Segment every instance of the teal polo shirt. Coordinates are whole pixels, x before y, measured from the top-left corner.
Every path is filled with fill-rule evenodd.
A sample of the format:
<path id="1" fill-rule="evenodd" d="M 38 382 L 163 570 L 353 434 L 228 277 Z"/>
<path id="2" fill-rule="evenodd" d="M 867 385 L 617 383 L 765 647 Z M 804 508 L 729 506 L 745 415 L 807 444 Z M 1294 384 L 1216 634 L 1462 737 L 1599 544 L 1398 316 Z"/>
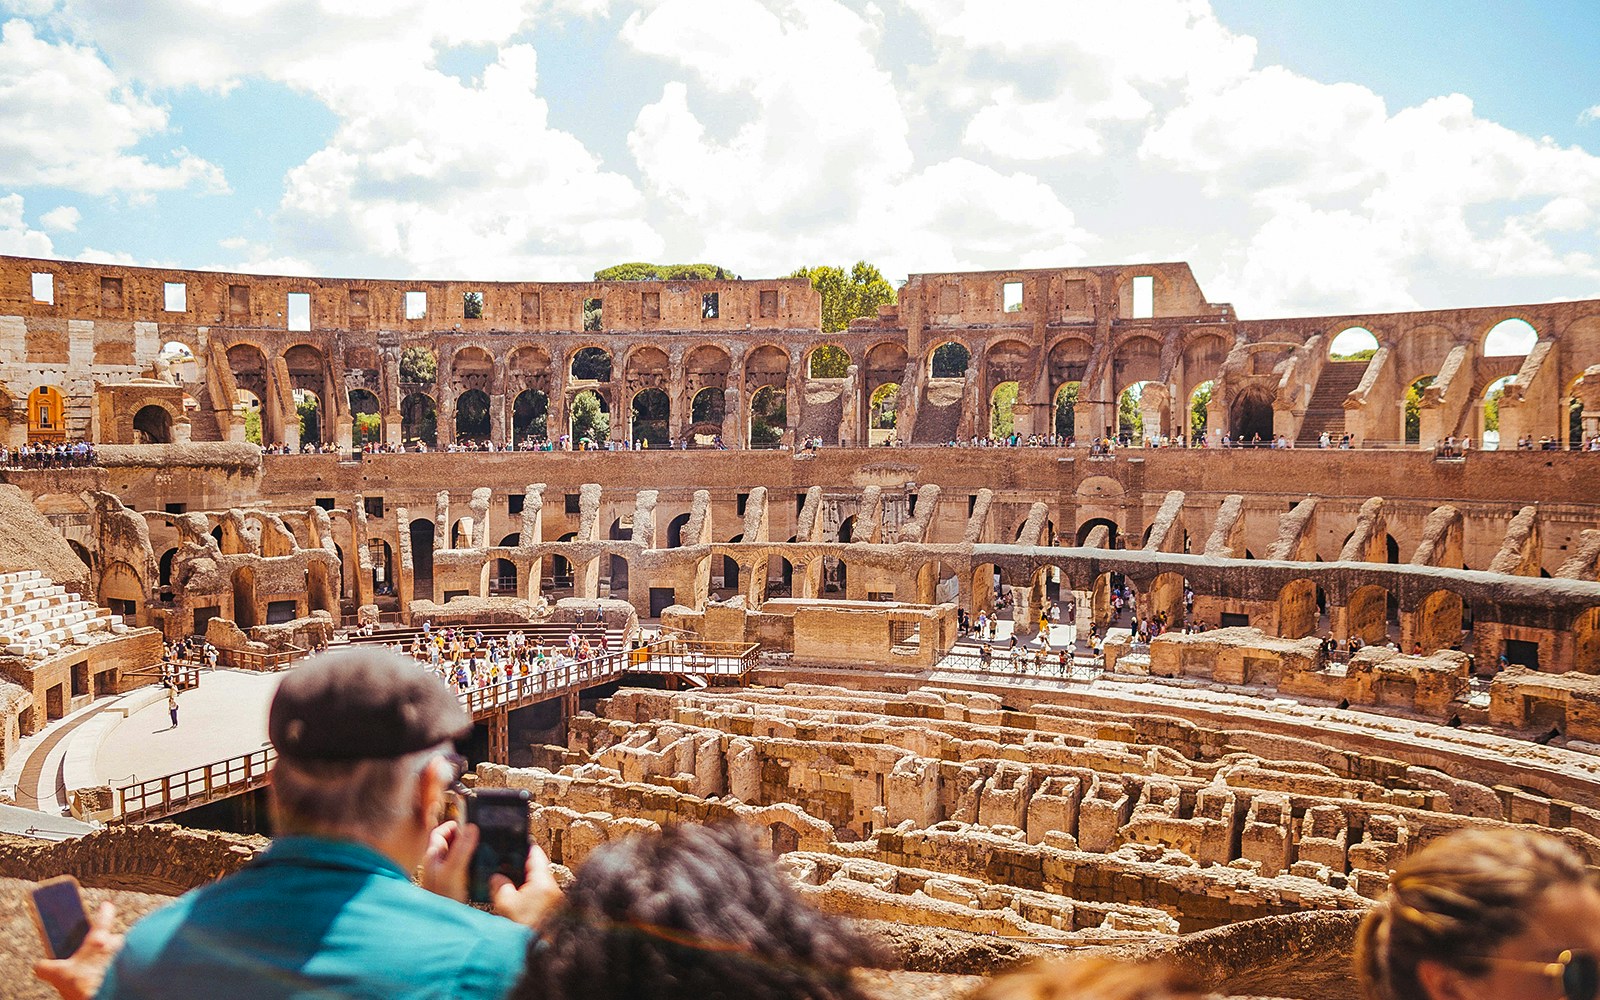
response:
<path id="1" fill-rule="evenodd" d="M 103 1000 L 178 1000 L 195 997 L 328 999 L 349 998 L 498 1000 L 506 995 L 522 972 L 532 932 L 509 920 L 437 895 L 413 884 L 396 864 L 363 844 L 310 837 L 288 837 L 275 841 L 263 855 L 238 873 L 191 892 L 138 922 L 128 933 L 125 946 L 112 965 L 97 997 Z"/>

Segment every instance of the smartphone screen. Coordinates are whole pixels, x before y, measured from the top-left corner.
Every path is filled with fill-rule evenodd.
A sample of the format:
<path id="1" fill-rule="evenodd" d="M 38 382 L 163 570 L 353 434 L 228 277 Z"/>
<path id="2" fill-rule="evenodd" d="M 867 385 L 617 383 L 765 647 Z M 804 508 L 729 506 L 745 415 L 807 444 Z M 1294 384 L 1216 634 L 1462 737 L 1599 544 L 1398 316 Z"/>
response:
<path id="1" fill-rule="evenodd" d="M 519 886 L 524 882 L 529 846 L 528 817 L 528 793 L 523 790 L 486 789 L 477 791 L 467 798 L 467 819 L 478 827 L 480 838 L 470 866 L 469 897 L 473 902 L 488 902 L 490 897 L 489 880 L 495 874 L 503 875 Z"/>
<path id="2" fill-rule="evenodd" d="M 64 958 L 74 954 L 82 944 L 89 930 L 88 916 L 76 881 L 65 877 L 40 884 L 32 890 L 31 895 L 44 943 L 52 958 Z"/>

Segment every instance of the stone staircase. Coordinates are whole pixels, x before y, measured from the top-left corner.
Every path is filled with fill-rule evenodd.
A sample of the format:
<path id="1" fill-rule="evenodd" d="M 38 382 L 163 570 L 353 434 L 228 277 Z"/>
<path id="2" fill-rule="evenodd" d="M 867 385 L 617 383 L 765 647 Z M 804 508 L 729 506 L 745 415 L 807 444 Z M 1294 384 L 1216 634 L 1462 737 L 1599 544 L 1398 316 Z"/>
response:
<path id="1" fill-rule="evenodd" d="M 1335 445 L 1345 430 L 1343 404 L 1349 393 L 1358 387 L 1369 363 L 1365 360 L 1353 361 L 1330 361 L 1326 363 L 1312 395 L 1296 442 L 1298 447 L 1316 447 L 1321 434 L 1325 429 Z"/>
<path id="2" fill-rule="evenodd" d="M 91 633 L 108 631 L 119 634 L 128 630 L 121 617 L 55 584 L 36 570 L 0 573 L 0 650 L 9 655 L 34 660 L 42 660 L 59 653 L 64 645 L 80 641 Z"/>

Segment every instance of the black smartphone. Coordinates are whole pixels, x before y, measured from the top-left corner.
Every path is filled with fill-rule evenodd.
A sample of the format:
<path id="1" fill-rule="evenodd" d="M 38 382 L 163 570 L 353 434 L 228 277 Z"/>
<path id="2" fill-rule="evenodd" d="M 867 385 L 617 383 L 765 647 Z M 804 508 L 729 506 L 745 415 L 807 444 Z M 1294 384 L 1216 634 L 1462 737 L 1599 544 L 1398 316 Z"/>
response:
<path id="1" fill-rule="evenodd" d="M 58 959 L 71 956 L 82 944 L 89 930 L 89 921 L 79 884 L 71 875 L 65 875 L 38 884 L 31 890 L 30 897 L 35 922 L 49 957 Z"/>
<path id="2" fill-rule="evenodd" d="M 529 812 L 530 792 L 522 789 L 487 788 L 473 790 L 465 796 L 467 822 L 477 826 L 480 838 L 469 867 L 469 900 L 485 904 L 490 901 L 490 878 L 496 874 L 505 875 L 514 885 L 521 886 L 525 880 L 527 858 L 530 850 L 529 829 Z"/>

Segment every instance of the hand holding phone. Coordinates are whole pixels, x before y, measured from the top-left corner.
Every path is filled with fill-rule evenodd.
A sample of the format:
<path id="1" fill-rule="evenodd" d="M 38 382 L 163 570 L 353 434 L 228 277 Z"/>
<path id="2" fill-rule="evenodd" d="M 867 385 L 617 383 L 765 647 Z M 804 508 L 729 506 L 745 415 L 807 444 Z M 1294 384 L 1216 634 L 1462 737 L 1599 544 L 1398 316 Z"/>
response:
<path id="1" fill-rule="evenodd" d="M 490 878 L 496 874 L 503 875 L 518 887 L 524 883 L 530 843 L 528 815 L 530 792 L 520 789 L 489 788 L 474 790 L 465 796 L 467 821 L 478 828 L 479 840 L 469 864 L 468 897 L 472 902 L 486 903 L 490 902 Z"/>
<path id="2" fill-rule="evenodd" d="M 71 875 L 64 875 L 38 884 L 30 892 L 33 918 L 44 945 L 47 956 L 54 959 L 67 959 L 79 949 L 90 929 L 89 917 L 84 904 L 79 883 Z"/>

